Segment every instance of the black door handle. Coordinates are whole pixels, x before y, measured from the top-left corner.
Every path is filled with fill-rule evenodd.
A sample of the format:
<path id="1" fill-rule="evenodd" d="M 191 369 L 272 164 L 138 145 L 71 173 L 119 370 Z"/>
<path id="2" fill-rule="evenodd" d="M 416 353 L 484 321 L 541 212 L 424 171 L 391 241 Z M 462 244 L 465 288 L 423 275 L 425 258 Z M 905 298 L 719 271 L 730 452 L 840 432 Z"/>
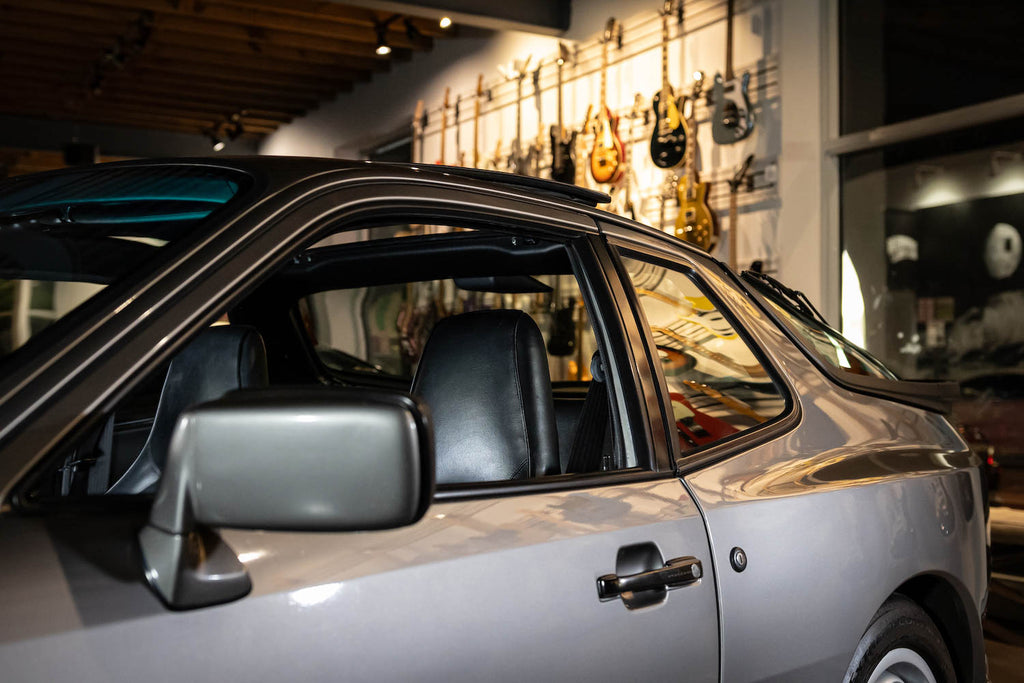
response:
<path id="1" fill-rule="evenodd" d="M 615 574 L 604 575 L 597 580 L 597 587 L 600 600 L 605 601 L 621 597 L 625 594 L 651 590 L 662 590 L 689 585 L 700 579 L 702 575 L 702 566 L 700 561 L 693 557 L 683 557 L 670 560 L 663 567 L 631 575 L 619 577 Z"/>

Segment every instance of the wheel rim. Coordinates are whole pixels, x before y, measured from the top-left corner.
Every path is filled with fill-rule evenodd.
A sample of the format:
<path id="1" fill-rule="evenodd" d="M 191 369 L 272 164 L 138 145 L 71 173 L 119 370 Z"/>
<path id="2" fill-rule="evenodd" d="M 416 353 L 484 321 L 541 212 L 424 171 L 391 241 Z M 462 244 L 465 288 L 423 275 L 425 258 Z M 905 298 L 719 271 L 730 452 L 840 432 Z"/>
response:
<path id="1" fill-rule="evenodd" d="M 928 664 L 918 653 L 906 648 L 898 648 L 887 653 L 874 669 L 868 679 L 868 683 L 937 683 L 934 675 Z"/>

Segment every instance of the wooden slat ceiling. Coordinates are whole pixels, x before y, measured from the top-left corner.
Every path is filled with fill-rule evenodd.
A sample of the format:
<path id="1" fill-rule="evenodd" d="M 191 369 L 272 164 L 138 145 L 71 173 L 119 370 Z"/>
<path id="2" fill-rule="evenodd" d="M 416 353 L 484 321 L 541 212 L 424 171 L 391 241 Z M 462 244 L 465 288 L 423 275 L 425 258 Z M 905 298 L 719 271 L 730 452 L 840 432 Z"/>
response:
<path id="1" fill-rule="evenodd" d="M 433 39 L 446 34 L 433 19 L 407 17 L 315 0 L 0 0 L 0 114 L 118 125 L 232 137 L 261 138 L 337 94 L 388 69 L 392 60 L 408 60 L 415 52 L 431 50 Z M 392 54 L 377 56 L 378 28 L 382 26 Z"/>

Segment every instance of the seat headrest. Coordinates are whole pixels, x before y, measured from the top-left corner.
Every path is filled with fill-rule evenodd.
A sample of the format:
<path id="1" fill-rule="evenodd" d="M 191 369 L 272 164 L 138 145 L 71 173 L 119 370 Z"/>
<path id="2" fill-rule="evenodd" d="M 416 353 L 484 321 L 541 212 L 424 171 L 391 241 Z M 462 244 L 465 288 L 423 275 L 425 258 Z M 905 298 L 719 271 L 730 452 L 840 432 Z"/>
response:
<path id="1" fill-rule="evenodd" d="M 519 310 L 495 310 L 466 313 L 443 319 L 437 323 L 426 345 L 411 390 L 424 398 L 430 407 L 435 434 L 437 482 L 444 483 L 508 480 L 559 473 L 557 435 L 547 358 L 540 330 L 530 316 Z"/>
<path id="2" fill-rule="evenodd" d="M 255 328 L 238 325 L 224 325 L 209 328 L 203 331 L 174 357 L 168 368 L 150 434 L 138 457 L 120 479 L 109 489 L 108 493 L 136 493 L 153 490 L 166 462 L 171 435 L 179 415 L 190 406 L 219 398 L 228 392 L 236 389 L 264 387 L 268 382 L 266 351 L 261 336 Z"/>

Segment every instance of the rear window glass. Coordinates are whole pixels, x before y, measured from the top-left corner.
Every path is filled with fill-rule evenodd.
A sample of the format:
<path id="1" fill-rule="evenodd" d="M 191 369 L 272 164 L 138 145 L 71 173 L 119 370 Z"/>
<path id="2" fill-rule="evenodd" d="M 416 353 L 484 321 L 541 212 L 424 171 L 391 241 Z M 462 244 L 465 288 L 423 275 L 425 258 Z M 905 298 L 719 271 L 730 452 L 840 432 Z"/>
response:
<path id="1" fill-rule="evenodd" d="M 850 374 L 894 380 L 899 379 L 896 375 L 865 350 L 855 345 L 827 324 L 813 308 L 802 293 L 788 288 L 772 278 L 744 273 L 745 280 L 755 286 L 773 308 L 818 358 L 837 369 Z"/>
<path id="2" fill-rule="evenodd" d="M 142 271 L 160 248 L 181 238 L 238 195 L 248 177 L 229 170 L 194 167 L 139 167 L 125 168 L 95 167 L 79 171 L 21 177 L 0 185 L 0 359 L 27 343 L 30 339 L 111 284 Z"/>

